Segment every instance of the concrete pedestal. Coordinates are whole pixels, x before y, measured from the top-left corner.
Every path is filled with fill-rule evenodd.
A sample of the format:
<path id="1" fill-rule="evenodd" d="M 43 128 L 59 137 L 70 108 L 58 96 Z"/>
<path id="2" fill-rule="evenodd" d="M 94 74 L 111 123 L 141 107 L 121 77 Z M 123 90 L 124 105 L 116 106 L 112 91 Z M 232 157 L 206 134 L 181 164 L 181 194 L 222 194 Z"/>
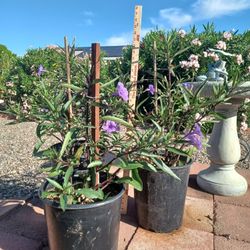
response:
<path id="1" fill-rule="evenodd" d="M 247 190 L 248 186 L 247 182 L 244 177 L 238 174 L 235 170 L 235 165 L 240 159 L 240 145 L 237 130 L 237 113 L 240 99 L 232 99 L 230 104 L 221 104 L 217 106 L 216 111 L 220 113 L 226 117 L 225 119 L 215 124 L 208 144 L 210 145 L 207 150 L 211 164 L 209 168 L 202 171 L 198 174 L 197 178 L 197 182 L 200 187 L 204 190 L 211 193 L 219 195 L 232 196 L 239 196 L 245 194 Z"/>

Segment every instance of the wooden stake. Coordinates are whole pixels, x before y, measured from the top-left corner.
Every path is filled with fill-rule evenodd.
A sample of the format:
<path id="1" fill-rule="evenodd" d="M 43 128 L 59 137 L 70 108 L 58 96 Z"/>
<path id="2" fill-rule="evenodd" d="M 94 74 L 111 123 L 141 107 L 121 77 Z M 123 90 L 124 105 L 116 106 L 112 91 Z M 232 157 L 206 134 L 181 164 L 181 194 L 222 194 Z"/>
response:
<path id="1" fill-rule="evenodd" d="M 66 66 L 67 82 L 69 84 L 71 84 L 70 67 L 69 50 L 68 41 L 66 35 L 64 38 L 65 53 L 66 57 Z M 70 124 L 73 116 L 72 104 L 70 104 L 68 110 L 68 114 L 69 126 L 70 128 Z M 70 100 L 72 99 L 72 95 L 71 90 L 70 88 L 67 88 L 67 96 L 68 100 Z"/>
<path id="2" fill-rule="evenodd" d="M 100 82 L 99 84 L 100 78 L 100 44 L 98 43 L 93 43 L 92 46 L 92 62 L 91 77 L 91 81 L 90 96 L 93 97 L 95 102 L 99 102 L 100 98 Z M 91 107 L 91 125 L 95 127 L 91 130 L 92 135 L 92 139 L 93 139 L 95 143 L 99 141 L 100 137 L 100 118 L 99 120 L 100 115 L 100 111 L 99 106 L 96 106 L 96 105 Z M 96 148 L 96 161 L 98 158 L 99 149 L 97 148 Z M 99 177 L 96 173 L 96 184 L 100 183 L 99 182 Z"/>
<path id="3" fill-rule="evenodd" d="M 141 22 L 142 12 L 142 6 L 137 5 L 135 7 L 134 22 L 133 41 L 132 55 L 131 62 L 131 69 L 130 76 L 131 88 L 129 92 L 129 105 L 133 111 L 135 109 L 136 104 L 137 86 L 138 71 L 139 59 L 140 37 Z M 125 183 L 125 192 L 122 199 L 121 209 L 121 213 L 123 214 L 127 214 L 128 200 L 129 185 Z M 131 112 L 128 116 L 128 120 L 130 123 L 133 116 L 133 112 Z M 125 176 L 129 176 L 129 172 L 128 170 L 124 170 L 123 174 L 124 178 Z"/>
<path id="4" fill-rule="evenodd" d="M 158 104 L 157 99 L 158 95 L 157 94 L 158 90 L 157 81 L 157 55 L 156 57 L 157 50 L 156 41 L 154 41 L 153 46 L 154 56 L 153 60 L 154 70 L 154 85 L 155 91 L 154 95 L 155 99 L 155 107 L 157 113 L 158 110 Z"/>

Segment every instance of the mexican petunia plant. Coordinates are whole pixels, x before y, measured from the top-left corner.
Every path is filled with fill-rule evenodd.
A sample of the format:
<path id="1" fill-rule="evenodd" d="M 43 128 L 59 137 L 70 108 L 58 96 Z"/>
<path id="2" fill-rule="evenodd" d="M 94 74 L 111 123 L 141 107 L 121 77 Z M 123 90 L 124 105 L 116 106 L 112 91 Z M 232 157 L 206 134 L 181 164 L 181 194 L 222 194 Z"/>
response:
<path id="1" fill-rule="evenodd" d="M 142 183 L 138 173 L 138 169 L 144 169 L 155 172 L 159 170 L 178 178 L 167 166 L 162 159 L 162 158 L 155 154 L 151 154 L 151 150 L 159 138 L 154 135 L 159 132 L 157 127 L 151 128 L 147 130 L 143 128 L 144 123 L 138 118 L 141 114 L 131 110 L 128 104 L 128 90 L 129 84 L 117 82 L 117 78 L 112 81 L 101 85 L 101 97 L 98 102 L 94 98 L 89 96 L 88 86 L 86 85 L 82 88 L 73 85 L 61 84 L 58 90 L 58 95 L 54 98 L 43 88 L 36 92 L 38 98 L 43 108 L 47 110 L 45 114 L 39 117 L 37 129 L 37 135 L 39 139 L 34 150 L 35 155 L 47 160 L 50 164 L 46 164 L 43 168 L 47 175 L 48 187 L 41 196 L 59 203 L 61 208 L 64 209 L 69 205 L 90 203 L 106 199 L 110 196 L 114 195 L 113 185 L 124 183 L 130 184 L 138 190 L 142 190 Z M 93 128 L 90 121 L 91 111 L 91 107 L 98 105 L 101 108 L 100 140 L 94 142 L 91 135 Z M 65 89 L 71 87 L 72 95 L 72 99 L 68 101 Z M 118 177 L 122 173 L 121 169 L 130 171 L 130 176 Z M 46 148 L 46 143 L 47 139 L 54 138 L 54 144 Z M 73 115 L 69 120 L 68 111 L 71 104 L 73 111 Z M 133 118 L 127 123 L 127 115 L 133 111 Z M 77 110 L 82 110 L 82 116 Z M 109 89 L 103 92 L 104 87 Z M 41 79 L 41 87 L 43 83 Z"/>

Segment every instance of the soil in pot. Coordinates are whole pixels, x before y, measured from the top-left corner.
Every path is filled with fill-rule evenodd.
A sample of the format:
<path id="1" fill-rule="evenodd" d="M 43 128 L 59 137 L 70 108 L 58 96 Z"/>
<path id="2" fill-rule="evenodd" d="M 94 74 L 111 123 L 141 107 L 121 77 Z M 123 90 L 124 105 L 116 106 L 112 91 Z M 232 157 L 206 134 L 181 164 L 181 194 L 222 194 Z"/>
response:
<path id="1" fill-rule="evenodd" d="M 122 185 L 112 185 L 117 194 L 104 201 L 83 205 L 69 205 L 65 212 L 60 209 L 58 204 L 49 200 L 43 200 L 45 207 L 45 212 L 47 224 L 49 242 L 50 250 L 71 250 L 75 249 L 88 250 L 116 250 L 118 246 L 119 229 L 120 221 L 120 208 L 122 195 L 124 190 Z M 46 190 L 47 182 L 41 189 Z"/>
<path id="2" fill-rule="evenodd" d="M 138 220 L 139 225 L 145 229 L 157 232 L 170 232 L 174 230 L 179 228 L 182 224 L 187 188 L 191 163 L 183 166 L 171 168 L 171 170 L 182 180 L 180 181 L 162 172 L 150 172 L 142 169 L 139 173 L 143 183 L 143 191 L 140 192 L 135 190 L 135 198 L 137 210 Z"/>

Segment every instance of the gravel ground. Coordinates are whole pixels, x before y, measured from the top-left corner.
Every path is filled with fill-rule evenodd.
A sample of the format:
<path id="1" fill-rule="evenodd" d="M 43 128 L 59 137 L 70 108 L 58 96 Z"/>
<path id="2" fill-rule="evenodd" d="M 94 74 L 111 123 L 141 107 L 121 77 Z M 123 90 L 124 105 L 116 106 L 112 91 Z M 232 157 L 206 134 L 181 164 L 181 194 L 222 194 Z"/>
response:
<path id="1" fill-rule="evenodd" d="M 8 120 L 0 117 L 0 199 L 11 198 L 22 198 L 26 197 L 34 192 L 40 185 L 43 179 L 43 176 L 41 172 L 39 167 L 44 162 L 34 157 L 32 155 L 33 148 L 36 142 L 36 137 L 35 133 L 36 125 L 35 123 L 30 122 L 15 124 L 10 124 L 12 120 Z"/>
<path id="2" fill-rule="evenodd" d="M 33 193 L 39 187 L 43 180 L 43 175 L 40 171 L 40 167 L 43 162 L 40 160 L 32 156 L 33 148 L 36 142 L 36 138 L 35 134 L 36 124 L 31 122 L 15 124 L 10 124 L 12 120 L 0 117 L 0 199 L 13 198 L 24 198 Z M 196 161 L 199 161 L 203 163 L 210 163 L 206 155 L 199 153 L 196 157 Z M 250 168 L 249 158 L 248 161 L 240 162 L 236 167 L 246 168 Z M 250 142 L 250 132 L 248 135 L 243 137 Z"/>

